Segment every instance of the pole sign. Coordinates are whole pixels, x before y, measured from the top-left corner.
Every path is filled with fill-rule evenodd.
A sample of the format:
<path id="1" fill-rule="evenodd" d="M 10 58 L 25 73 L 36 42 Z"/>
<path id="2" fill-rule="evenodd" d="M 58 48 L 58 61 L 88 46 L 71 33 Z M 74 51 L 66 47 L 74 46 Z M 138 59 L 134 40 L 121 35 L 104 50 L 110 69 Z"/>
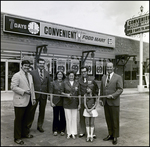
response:
<path id="1" fill-rule="evenodd" d="M 4 14 L 3 25 L 3 31 L 5 32 L 19 34 L 27 35 L 45 38 L 60 40 L 73 42 L 87 44 L 101 46 L 112 48 L 115 48 L 115 37 L 107 35 L 94 32 L 90 31 L 88 31 L 72 27 L 70 27 L 53 23 L 46 22 L 34 20 L 34 19 L 18 17 L 17 16 L 9 15 Z"/>
<path id="2" fill-rule="evenodd" d="M 144 15 L 143 15 L 130 19 L 125 22 L 125 30 L 124 30 L 126 35 L 129 36 L 138 34 L 142 33 L 149 32 L 149 13 Z"/>

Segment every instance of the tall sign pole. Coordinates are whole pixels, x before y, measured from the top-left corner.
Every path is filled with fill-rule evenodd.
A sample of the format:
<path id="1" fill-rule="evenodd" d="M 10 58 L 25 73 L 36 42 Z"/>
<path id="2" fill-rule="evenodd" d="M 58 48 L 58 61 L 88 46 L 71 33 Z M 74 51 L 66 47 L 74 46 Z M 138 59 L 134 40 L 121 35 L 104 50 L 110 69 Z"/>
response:
<path id="1" fill-rule="evenodd" d="M 139 83 L 138 88 L 137 86 L 139 92 L 140 92 L 144 91 L 143 78 L 143 33 L 148 32 L 149 32 L 149 13 L 143 15 L 143 6 L 141 6 L 140 9 L 141 11 L 140 16 L 132 18 L 126 21 L 125 26 L 125 34 L 128 36 L 139 34 L 140 34 L 140 42 L 139 57 L 140 57 L 139 60 Z"/>
<path id="2" fill-rule="evenodd" d="M 140 69 L 139 76 L 139 80 L 138 91 L 141 92 L 144 90 L 143 79 L 143 33 L 140 33 L 140 52 L 139 50 L 140 55 L 139 66 L 140 66 L 139 71 Z"/>
<path id="3" fill-rule="evenodd" d="M 139 80 L 138 91 L 141 92 L 144 90 L 143 81 L 143 34 L 141 31 L 140 36 L 140 50 L 139 51 L 140 55 L 139 66 L 140 66 L 139 71 L 140 69 L 139 74 Z M 143 6 L 141 6 L 140 11 L 141 9 L 141 14 L 139 15 L 142 15 L 143 11 Z"/>

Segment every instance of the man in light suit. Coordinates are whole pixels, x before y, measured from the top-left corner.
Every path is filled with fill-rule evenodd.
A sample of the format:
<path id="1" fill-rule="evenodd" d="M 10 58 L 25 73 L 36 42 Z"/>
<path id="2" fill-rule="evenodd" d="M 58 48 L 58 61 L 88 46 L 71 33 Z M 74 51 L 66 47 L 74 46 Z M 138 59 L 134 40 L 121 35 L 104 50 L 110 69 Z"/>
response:
<path id="1" fill-rule="evenodd" d="M 41 92 L 50 93 L 51 85 L 52 80 L 49 74 L 45 69 L 45 60 L 41 58 L 39 58 L 37 62 L 37 64 L 38 68 L 36 69 L 31 71 L 31 74 L 33 78 L 34 86 L 35 91 Z M 31 120 L 29 128 L 30 127 L 31 127 L 33 122 L 35 113 L 38 103 L 39 103 L 39 112 L 37 126 L 37 130 L 41 131 L 39 132 L 44 132 L 43 126 L 45 114 L 45 110 L 47 102 L 47 98 L 48 96 L 44 94 L 36 93 L 35 92 L 36 99 L 36 103 L 33 107 L 32 105 L 31 112 Z"/>
<path id="2" fill-rule="evenodd" d="M 114 69 L 113 64 L 112 62 L 108 62 L 107 65 L 106 70 L 107 68 L 107 75 L 105 75 L 102 77 L 101 86 L 100 95 L 102 96 L 106 96 L 105 98 L 101 98 L 100 101 L 100 105 L 104 105 L 104 109 L 106 122 L 107 123 L 108 133 L 109 133 L 107 137 L 103 139 L 105 141 L 112 140 L 112 144 L 117 144 L 117 137 L 119 137 L 119 121 L 120 103 L 120 96 L 123 91 L 123 84 L 121 76 L 118 75 L 114 73 Z"/>
<path id="3" fill-rule="evenodd" d="M 15 114 L 14 127 L 14 141 L 18 144 L 24 144 L 24 143 L 21 139 L 22 137 L 27 138 L 33 138 L 33 135 L 29 134 L 30 131 L 28 127 L 27 127 L 29 123 L 30 112 L 32 105 L 36 104 L 35 103 L 35 101 L 34 86 L 32 77 L 29 72 L 28 74 L 30 63 L 28 60 L 24 60 L 23 62 L 22 60 L 22 66 L 20 71 L 13 75 L 12 79 L 11 80 L 11 88 L 14 93 L 13 98 L 13 102 Z"/>

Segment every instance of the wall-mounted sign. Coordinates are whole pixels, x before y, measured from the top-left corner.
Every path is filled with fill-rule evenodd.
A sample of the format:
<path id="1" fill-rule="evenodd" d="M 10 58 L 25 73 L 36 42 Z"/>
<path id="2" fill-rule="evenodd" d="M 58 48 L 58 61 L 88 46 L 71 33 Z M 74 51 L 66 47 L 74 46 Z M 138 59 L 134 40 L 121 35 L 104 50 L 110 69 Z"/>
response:
<path id="1" fill-rule="evenodd" d="M 96 61 L 96 74 L 100 75 L 103 74 L 103 61 Z"/>
<path id="2" fill-rule="evenodd" d="M 92 72 L 92 61 L 90 60 L 86 60 L 85 62 L 85 66 L 89 67 L 88 68 L 88 74 L 90 74 L 91 76 Z"/>
<path id="3" fill-rule="evenodd" d="M 125 22 L 125 30 L 124 30 L 126 35 L 128 36 L 135 35 L 141 33 L 149 32 L 149 14 L 144 14 L 146 15 L 141 15 L 141 16 L 130 19 Z"/>
<path id="4" fill-rule="evenodd" d="M 80 42 L 88 44 L 93 44 L 95 45 L 108 47 L 115 48 L 115 37 L 104 35 L 91 32 L 82 31 L 80 34 Z"/>
<path id="5" fill-rule="evenodd" d="M 10 16 L 5 16 L 4 19 L 4 29 L 3 27 L 4 32 L 8 32 L 12 33 L 23 34 L 30 35 L 39 36 L 40 34 L 40 24 L 41 23 L 30 20 L 17 18 Z"/>
<path id="6" fill-rule="evenodd" d="M 62 71 L 65 75 L 66 73 L 66 60 L 64 59 L 57 59 L 57 71 Z"/>
<path id="7" fill-rule="evenodd" d="M 4 15 L 4 24 L 3 31 L 6 32 L 20 34 L 35 36 L 45 38 L 55 39 L 60 40 L 87 44 L 101 46 L 112 48 L 115 48 L 115 37 L 98 33 L 90 31 L 86 31 L 81 29 L 56 24 L 52 23 L 48 23 L 40 21 L 36 21 L 32 19 L 24 18 L 11 15 Z"/>

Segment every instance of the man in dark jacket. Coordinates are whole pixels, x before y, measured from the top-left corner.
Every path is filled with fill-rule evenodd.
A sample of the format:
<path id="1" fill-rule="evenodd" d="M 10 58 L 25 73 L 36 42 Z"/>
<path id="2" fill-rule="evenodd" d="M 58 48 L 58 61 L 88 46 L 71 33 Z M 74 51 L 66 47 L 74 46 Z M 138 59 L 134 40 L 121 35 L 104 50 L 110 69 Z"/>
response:
<path id="1" fill-rule="evenodd" d="M 100 104 L 102 105 L 103 103 L 104 107 L 105 117 L 108 129 L 108 131 L 109 135 L 105 138 L 103 139 L 104 141 L 113 140 L 112 142 L 114 145 L 117 144 L 117 137 L 119 137 L 119 116 L 120 96 L 123 91 L 123 84 L 121 76 L 118 75 L 114 73 L 114 69 L 113 64 L 114 63 L 111 62 L 107 63 L 107 75 L 102 76 L 101 87 L 100 95 L 105 96 L 106 96 L 105 98 L 101 98 Z"/>
<path id="2" fill-rule="evenodd" d="M 52 80 L 49 74 L 45 69 L 45 60 L 40 58 L 39 58 L 37 62 L 37 64 L 38 68 L 35 70 L 31 71 L 31 74 L 33 78 L 34 86 L 35 91 L 41 92 L 50 93 L 51 85 Z M 45 113 L 45 109 L 47 101 L 47 95 L 38 93 L 35 93 L 36 100 L 36 104 L 32 107 L 31 112 L 31 121 L 30 128 L 33 122 L 35 113 L 38 103 L 39 103 L 39 113 L 37 125 L 37 130 L 41 131 L 39 132 L 44 132 L 43 128 L 42 128 L 44 121 Z"/>

